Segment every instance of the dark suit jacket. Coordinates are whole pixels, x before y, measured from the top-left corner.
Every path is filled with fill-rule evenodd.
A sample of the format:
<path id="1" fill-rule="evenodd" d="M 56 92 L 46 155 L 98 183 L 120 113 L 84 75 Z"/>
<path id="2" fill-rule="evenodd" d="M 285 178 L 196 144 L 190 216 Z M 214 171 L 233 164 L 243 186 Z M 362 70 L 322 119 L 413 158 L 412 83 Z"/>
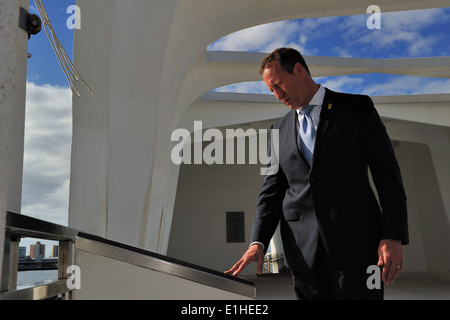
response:
<path id="1" fill-rule="evenodd" d="M 378 259 L 377 249 L 381 239 L 399 239 L 404 244 L 408 243 L 406 198 L 399 167 L 396 160 L 390 139 L 371 100 L 368 96 L 339 93 L 326 89 L 317 131 L 312 165 L 310 169 L 297 146 L 297 113 L 293 110 L 274 124 L 271 128 L 279 130 L 279 153 L 275 155 L 279 163 L 279 168 L 276 174 L 266 176 L 259 198 L 251 235 L 251 242 L 256 241 L 262 242 L 266 249 L 279 222 L 280 223 L 285 259 L 290 269 L 295 271 L 307 269 L 299 248 L 299 234 L 309 230 L 302 230 L 302 215 L 316 213 L 321 238 L 332 261 L 339 270 L 366 269 L 369 265 L 376 264 Z M 379 198 L 379 203 L 369 183 L 368 168 L 370 168 Z"/>

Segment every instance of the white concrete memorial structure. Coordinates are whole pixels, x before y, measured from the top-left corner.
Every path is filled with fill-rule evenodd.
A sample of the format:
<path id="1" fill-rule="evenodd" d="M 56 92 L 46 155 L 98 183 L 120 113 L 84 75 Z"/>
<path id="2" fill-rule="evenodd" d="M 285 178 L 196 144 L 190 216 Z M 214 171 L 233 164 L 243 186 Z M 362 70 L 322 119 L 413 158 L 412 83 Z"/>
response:
<path id="1" fill-rule="evenodd" d="M 195 121 L 202 121 L 203 129 L 216 128 L 268 129 L 273 120 L 285 114 L 288 110 L 271 96 L 209 93 L 214 88 L 243 81 L 261 80 L 258 69 L 262 53 L 233 52 L 206 52 L 207 46 L 219 38 L 238 30 L 264 23 L 287 19 L 335 16 L 367 13 L 367 1 L 341 1 L 337 3 L 326 1 L 205 1 L 199 0 L 157 1 L 79 0 L 78 4 L 82 13 L 82 28 L 75 32 L 75 64 L 96 93 L 94 98 L 86 92 L 74 100 L 74 128 L 69 221 L 71 226 L 115 240 L 221 270 L 233 263 L 248 243 L 226 243 L 225 213 L 231 211 L 245 211 L 245 235 L 249 235 L 256 198 L 261 184 L 260 165 L 174 165 L 171 160 L 172 147 L 171 134 L 177 128 L 193 129 Z M 405 271 L 424 271 L 448 274 L 450 267 L 450 200 L 448 196 L 450 189 L 450 94 L 375 97 L 374 101 L 394 141 L 407 189 L 412 245 L 405 247 Z M 376 72 L 394 74 L 448 78 L 450 74 L 450 57 L 405 59 L 360 59 L 307 56 L 313 76 L 345 75 Z M 377 1 L 382 12 L 445 7 L 446 1 Z"/>
<path id="2" fill-rule="evenodd" d="M 194 121 L 202 121 L 202 129 L 268 129 L 273 121 L 288 111 L 271 96 L 209 93 L 212 89 L 228 84 L 261 79 L 257 69 L 263 53 L 227 52 L 207 52 L 207 46 L 223 36 L 242 29 L 279 20 L 366 14 L 367 1 L 358 0 L 333 2 L 322 0 L 239 1 L 235 0 L 78 0 L 82 18 L 81 29 L 75 30 L 74 63 L 94 92 L 95 97 L 80 85 L 81 97 L 73 97 L 73 135 L 69 213 L 69 227 L 127 244 L 219 270 L 227 269 L 246 248 L 247 242 L 226 242 L 226 212 L 244 212 L 245 237 L 247 241 L 262 178 L 259 172 L 261 164 L 226 165 L 174 165 L 171 160 L 172 132 L 179 128 L 193 129 Z M 403 175 L 408 199 L 411 244 L 405 248 L 405 272 L 427 272 L 449 276 L 450 265 L 450 94 L 375 97 L 374 102 L 393 140 Z M 22 131 L 25 78 L 22 74 L 25 65 L 26 34 L 12 25 L 19 5 L 25 6 L 24 1 L 0 0 L 2 35 L 8 36 L 9 45 L 2 45 L 0 53 L 1 144 L 0 233 L 5 223 L 3 218 L 6 210 L 20 210 L 17 197 L 21 188 L 21 153 L 23 149 L 23 136 L 14 131 Z M 360 59 L 305 56 L 314 77 L 376 72 L 427 77 L 450 78 L 450 57 L 405 59 Z M 379 0 L 376 4 L 385 12 L 446 7 L 449 2 L 444 0 Z M 279 244 L 274 240 L 272 249 L 281 252 Z"/>

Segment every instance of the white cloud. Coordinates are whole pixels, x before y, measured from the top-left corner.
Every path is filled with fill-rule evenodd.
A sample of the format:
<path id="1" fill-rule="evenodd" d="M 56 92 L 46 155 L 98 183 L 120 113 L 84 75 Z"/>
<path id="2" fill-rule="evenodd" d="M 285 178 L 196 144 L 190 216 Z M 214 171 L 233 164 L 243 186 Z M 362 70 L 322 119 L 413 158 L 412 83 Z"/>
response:
<path id="1" fill-rule="evenodd" d="M 340 17 L 331 17 L 282 21 L 257 26 L 236 32 L 218 40 L 209 46 L 209 50 L 270 52 L 276 48 L 284 46 L 294 47 L 306 55 L 330 55 L 334 54 L 345 57 L 357 57 L 380 56 L 380 53 L 384 58 L 395 57 L 411 57 L 441 55 L 448 54 L 448 45 L 443 45 L 449 41 L 444 29 L 429 30 L 434 26 L 443 26 L 450 21 L 450 15 L 445 7 L 436 9 L 418 10 L 381 13 L 381 30 L 369 30 L 366 23 L 371 14 L 364 14 Z"/>
<path id="2" fill-rule="evenodd" d="M 364 79 L 360 78 L 356 78 L 348 76 L 342 76 L 338 77 L 332 77 L 326 78 L 322 83 L 320 78 L 316 80 L 324 86 L 334 91 L 336 91 L 349 92 L 351 87 L 361 85 L 364 81 Z"/>
<path id="3" fill-rule="evenodd" d="M 72 111 L 71 92 L 69 88 L 64 88 L 47 85 L 39 86 L 31 82 L 27 83 L 26 108 L 23 188 L 22 199 L 22 213 L 30 216 L 60 224 L 67 225 L 70 169 L 70 161 L 72 126 Z"/>
<path id="4" fill-rule="evenodd" d="M 450 15 L 446 13 L 446 9 L 429 9 L 425 10 L 421 10 L 381 13 L 381 29 L 377 30 L 358 30 L 358 26 L 362 23 L 358 19 L 366 19 L 369 15 L 356 16 L 346 18 L 346 22 L 341 25 L 346 30 L 343 37 L 346 47 L 358 48 L 356 46 L 365 47 L 369 50 L 374 50 L 399 57 L 424 56 L 439 54 L 442 46 L 437 46 L 444 33 L 434 32 L 432 33 L 426 30 L 431 26 L 450 21 Z"/>
<path id="5" fill-rule="evenodd" d="M 431 94 L 450 93 L 450 79 L 438 79 L 421 77 L 399 76 L 391 76 L 384 82 L 376 84 L 370 84 L 361 92 L 368 95 L 401 95 L 424 94 Z"/>
<path id="6" fill-rule="evenodd" d="M 255 81 L 253 82 L 245 82 L 237 83 L 220 87 L 214 90 L 214 91 L 221 92 L 244 93 L 248 93 L 267 94 L 272 94 L 267 87 L 263 81 Z"/>
<path id="7" fill-rule="evenodd" d="M 287 21 L 281 21 L 257 26 L 245 29 L 228 35 L 211 44 L 207 49 L 211 51 L 215 50 L 232 51 L 270 52 L 279 47 L 290 46 L 305 53 L 304 43 L 305 44 L 307 40 L 307 36 L 299 31 L 300 23 L 295 20 L 289 20 Z"/>
<path id="8" fill-rule="evenodd" d="M 382 14 L 382 27 L 383 27 L 393 32 L 404 30 L 421 30 L 437 22 L 448 21 L 449 17 L 443 9 L 428 9 L 424 10 L 416 10 L 395 12 L 391 12 Z"/>

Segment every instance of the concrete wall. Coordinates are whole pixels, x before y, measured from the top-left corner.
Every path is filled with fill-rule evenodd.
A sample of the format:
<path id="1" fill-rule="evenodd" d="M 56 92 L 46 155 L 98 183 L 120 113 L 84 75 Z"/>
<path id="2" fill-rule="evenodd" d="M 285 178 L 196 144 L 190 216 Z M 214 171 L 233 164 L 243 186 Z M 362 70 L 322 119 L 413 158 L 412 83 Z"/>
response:
<path id="1" fill-rule="evenodd" d="M 450 233 L 449 222 L 447 218 L 445 209 L 429 147 L 423 144 L 413 143 L 405 143 L 406 157 L 401 157 L 403 168 L 406 168 L 405 162 L 410 162 L 410 171 L 406 170 L 405 178 L 409 180 L 407 184 L 407 190 L 409 198 L 409 223 L 411 236 L 411 245 L 405 248 L 405 262 L 407 266 L 411 264 L 411 268 L 405 268 L 405 271 L 424 271 L 448 276 L 450 273 Z"/>
<path id="2" fill-rule="evenodd" d="M 256 206 L 256 201 L 264 178 L 260 174 L 261 164 L 214 164 L 210 165 L 182 164 L 180 170 L 170 237 L 167 255 L 179 259 L 204 266 L 219 271 L 224 271 L 230 268 L 238 260 L 248 247 L 251 228 Z M 245 243 L 227 243 L 226 236 L 226 213 L 234 211 L 243 211 L 245 219 Z M 256 264 L 242 274 L 256 274 Z"/>

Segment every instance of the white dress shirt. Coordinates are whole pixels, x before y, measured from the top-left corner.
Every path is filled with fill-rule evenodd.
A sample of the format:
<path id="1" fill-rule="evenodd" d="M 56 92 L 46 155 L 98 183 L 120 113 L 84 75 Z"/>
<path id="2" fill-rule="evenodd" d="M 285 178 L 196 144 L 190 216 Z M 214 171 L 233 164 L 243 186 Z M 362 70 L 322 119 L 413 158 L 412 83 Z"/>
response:
<path id="1" fill-rule="evenodd" d="M 313 107 L 310 113 L 310 115 L 313 121 L 316 132 L 318 127 L 320 116 L 320 114 L 325 94 L 325 88 L 321 85 L 319 85 L 319 89 L 316 93 L 311 100 L 308 105 L 313 105 Z M 304 116 L 300 113 L 300 109 L 296 110 L 298 115 L 297 131 L 298 133 L 299 126 Z"/>

